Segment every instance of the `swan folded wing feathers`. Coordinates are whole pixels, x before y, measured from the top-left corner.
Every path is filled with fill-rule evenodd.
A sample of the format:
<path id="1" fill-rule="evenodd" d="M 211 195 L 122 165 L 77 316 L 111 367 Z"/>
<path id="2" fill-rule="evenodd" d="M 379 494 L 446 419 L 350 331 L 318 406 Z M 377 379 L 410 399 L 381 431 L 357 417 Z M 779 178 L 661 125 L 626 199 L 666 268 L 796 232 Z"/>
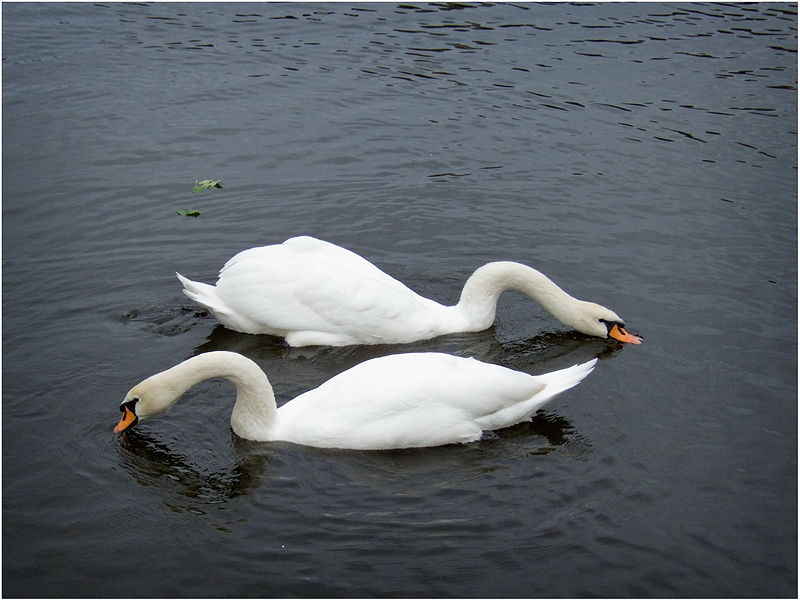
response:
<path id="1" fill-rule="evenodd" d="M 480 439 L 482 432 L 481 428 L 461 410 L 443 405 L 430 405 L 388 415 L 381 419 L 363 424 L 359 432 L 359 447 L 365 449 L 388 448 L 412 448 L 437 446 L 448 444 L 473 442 Z"/>
<path id="2" fill-rule="evenodd" d="M 275 247 L 245 251 L 239 255 L 251 254 L 226 265 L 217 284 L 217 290 L 224 303 L 238 314 L 250 316 L 251 321 L 272 326 L 267 332 L 262 325 L 257 332 L 284 335 L 291 332 L 304 332 L 312 339 L 314 332 L 337 336 L 346 341 L 356 342 L 373 338 L 379 341 L 386 336 L 387 328 L 397 337 L 408 330 L 430 330 L 430 306 L 442 308 L 434 302 L 419 296 L 398 281 L 385 274 L 356 255 L 359 261 L 347 261 L 338 265 L 328 259 L 306 262 L 293 255 L 284 263 L 269 262 L 270 269 L 265 271 L 262 253 L 255 252 Z M 364 286 L 364 277 L 369 277 L 370 285 Z M 370 268 L 364 269 L 362 263 Z"/>
<path id="3" fill-rule="evenodd" d="M 540 392 L 546 386 L 529 375 L 475 360 L 432 353 L 412 353 L 367 361 L 324 383 L 318 388 L 302 395 L 279 409 L 279 436 L 315 446 L 347 446 L 353 448 L 397 448 L 435 445 L 479 440 L 482 430 L 509 426 L 528 418 L 542 403 L 516 410 L 513 416 L 504 413 Z M 350 383 L 351 378 L 359 383 L 357 390 Z"/>
<path id="4" fill-rule="evenodd" d="M 269 265 L 268 273 L 276 269 L 276 275 L 279 279 L 281 270 L 290 278 L 311 271 L 316 280 L 334 280 L 339 273 L 352 282 L 363 281 L 354 275 L 365 277 L 375 284 L 380 284 L 403 293 L 416 294 L 405 285 L 357 254 L 328 242 L 305 236 L 288 239 L 282 244 L 253 248 L 241 252 L 227 262 L 220 272 L 220 279 L 237 264 L 248 263 L 245 273 L 251 275 Z"/>
<path id="5" fill-rule="evenodd" d="M 247 263 L 242 263 L 217 282 L 218 292 L 228 305 L 238 313 L 250 316 L 256 327 L 247 331 L 251 333 L 262 333 L 282 335 L 290 331 L 300 329 L 320 329 L 324 324 L 317 312 L 298 300 L 295 290 L 298 286 L 296 271 L 285 269 L 274 269 L 269 275 L 255 270 L 249 272 Z M 310 274 L 304 273 L 303 281 L 313 279 Z"/>
<path id="6" fill-rule="evenodd" d="M 530 418 L 535 411 L 560 393 L 578 384 L 594 369 L 597 359 L 568 368 L 538 376 L 534 376 L 496 365 L 483 363 L 472 358 L 464 358 L 434 353 L 414 353 L 392 357 L 393 366 L 386 360 L 387 367 L 397 368 L 394 372 L 387 369 L 385 374 L 380 374 L 381 360 L 374 360 L 363 365 L 375 369 L 373 381 L 377 384 L 372 391 L 365 388 L 365 403 L 386 394 L 387 387 L 397 396 L 392 408 L 399 411 L 423 410 L 434 405 L 443 405 L 459 411 L 482 430 L 497 429 L 510 426 Z M 392 379 L 392 373 L 411 374 Z"/>
<path id="7" fill-rule="evenodd" d="M 331 270 L 336 273 L 340 270 L 351 272 L 385 285 L 406 291 L 407 287 L 401 282 L 384 272 L 356 253 L 328 242 L 305 236 L 287 239 L 283 244 L 256 248 L 243 251 L 236 256 L 255 261 L 254 267 L 270 262 L 291 266 L 300 271 L 314 267 L 321 268 L 321 274 L 330 278 Z"/>
<path id="8" fill-rule="evenodd" d="M 305 251 L 306 255 L 302 258 L 304 266 L 312 261 L 322 264 L 334 269 L 346 269 L 387 285 L 403 289 L 408 289 L 403 283 L 389 275 L 356 253 L 328 242 L 320 240 L 307 236 L 299 236 L 286 241 L 279 246 L 293 251 L 290 256 L 294 257 L 294 251 L 299 250 Z"/>
<path id="9" fill-rule="evenodd" d="M 347 403 L 331 412 L 322 410 L 316 405 L 302 408 L 293 405 L 294 401 L 278 409 L 279 423 L 275 430 L 276 438 L 316 447 L 366 449 L 381 449 L 437 446 L 443 444 L 474 441 L 480 438 L 481 430 L 467 414 L 459 409 L 439 404 L 390 410 L 385 407 L 375 407 L 374 403 L 354 405 Z"/>
<path id="10" fill-rule="evenodd" d="M 253 251 L 259 251 L 263 249 L 252 249 L 239 254 L 224 267 L 217 282 L 216 291 L 228 311 L 242 316 L 247 315 L 251 327 L 239 328 L 221 321 L 230 327 L 250 333 L 263 333 L 283 336 L 289 331 L 303 328 L 308 329 L 324 327 L 324 321 L 320 319 L 318 313 L 297 299 L 296 289 L 300 286 L 314 285 L 315 274 L 291 264 L 270 262 L 270 270 L 264 270 L 264 265 Z M 298 275 L 302 276 L 298 282 Z"/>
<path id="11" fill-rule="evenodd" d="M 326 391 L 324 396 L 312 395 L 307 406 L 294 406 L 294 401 L 278 409 L 280 425 L 275 430 L 277 438 L 318 447 L 366 449 L 380 449 L 422 447 L 479 440 L 482 430 L 467 413 L 461 409 L 434 402 L 423 404 L 407 403 L 407 397 L 395 396 L 396 403 L 390 408 L 384 404 L 376 405 L 375 398 L 370 397 L 359 403 L 354 403 L 352 396 L 346 397 L 347 403 L 332 403 L 325 409 L 313 401 L 332 400 L 330 391 Z M 382 395 L 381 400 L 386 402 L 386 397 Z"/>
<path id="12" fill-rule="evenodd" d="M 335 278 L 330 278 L 331 268 L 319 265 L 304 268 L 287 268 L 275 269 L 269 276 L 244 273 L 242 278 L 228 277 L 218 284 L 222 294 L 231 306 L 242 312 L 253 315 L 263 322 L 272 324 L 285 331 L 313 330 L 326 331 L 346 325 L 362 314 L 376 297 L 363 291 L 359 286 L 360 279 L 347 270 L 339 270 Z M 384 297 L 392 291 L 385 290 Z"/>

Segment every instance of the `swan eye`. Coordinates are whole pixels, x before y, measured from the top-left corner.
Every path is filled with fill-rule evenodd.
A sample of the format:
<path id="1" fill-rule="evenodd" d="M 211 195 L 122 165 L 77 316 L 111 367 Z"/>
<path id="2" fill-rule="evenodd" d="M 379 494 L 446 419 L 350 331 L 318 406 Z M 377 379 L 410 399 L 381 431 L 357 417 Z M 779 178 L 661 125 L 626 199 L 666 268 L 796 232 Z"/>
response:
<path id="1" fill-rule="evenodd" d="M 625 324 L 620 321 L 610 321 L 602 318 L 597 320 L 604 325 L 609 333 L 616 326 L 620 328 L 624 328 Z"/>
<path id="2" fill-rule="evenodd" d="M 120 411 L 124 413 L 126 409 L 135 414 L 135 406 L 138 402 L 140 398 L 135 398 L 130 401 L 124 402 L 120 405 Z"/>

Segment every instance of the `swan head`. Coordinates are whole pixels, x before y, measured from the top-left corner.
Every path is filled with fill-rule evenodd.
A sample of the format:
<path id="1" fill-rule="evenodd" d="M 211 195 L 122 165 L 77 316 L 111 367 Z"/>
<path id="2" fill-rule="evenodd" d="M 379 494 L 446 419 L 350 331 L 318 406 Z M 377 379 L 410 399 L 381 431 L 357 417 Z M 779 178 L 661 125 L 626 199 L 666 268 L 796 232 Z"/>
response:
<path id="1" fill-rule="evenodd" d="M 624 321 L 614 312 L 596 303 L 581 301 L 575 317 L 570 324 L 582 333 L 603 338 L 612 338 L 626 343 L 641 344 L 641 338 L 628 333 L 624 328 Z"/>
<path id="2" fill-rule="evenodd" d="M 130 390 L 120 405 L 120 410 L 123 414 L 119 424 L 115 427 L 114 432 L 118 433 L 136 424 L 141 419 L 163 412 L 175 403 L 183 393 L 183 389 L 177 390 L 167 382 L 161 373 L 150 377 Z"/>

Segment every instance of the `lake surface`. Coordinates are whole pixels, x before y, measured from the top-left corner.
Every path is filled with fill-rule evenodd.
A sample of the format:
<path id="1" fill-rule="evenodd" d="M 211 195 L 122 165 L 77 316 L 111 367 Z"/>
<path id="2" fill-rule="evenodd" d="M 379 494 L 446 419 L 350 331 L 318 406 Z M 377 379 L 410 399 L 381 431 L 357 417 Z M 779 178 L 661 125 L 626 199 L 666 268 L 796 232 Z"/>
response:
<path id="1" fill-rule="evenodd" d="M 4 3 L 3 15 L 3 596 L 94 597 L 381 597 L 797 597 L 797 4 L 116 4 Z M 397 352 L 437 349 L 538 374 L 600 356 L 592 376 L 554 400 L 529 423 L 498 432 L 499 440 L 429 449 L 382 452 L 335 451 L 239 440 L 229 430 L 234 388 L 219 380 L 200 384 L 169 412 L 116 436 L 120 400 L 134 384 L 201 351 L 234 350 L 254 359 L 269 376 L 281 404 L 367 358 Z M 174 273 L 211 283 L 226 260 L 244 248 L 277 243 L 300 233 L 316 236 L 355 250 L 426 297 L 454 304 L 467 277 L 486 261 L 515 260 L 539 268 L 573 295 L 612 307 L 645 342 L 640 346 L 620 346 L 570 331 L 521 294 L 503 295 L 493 329 L 403 346 L 285 349 L 276 338 L 231 333 L 184 296 Z M 194 181 L 211 178 L 224 187 L 192 194 Z M 199 218 L 179 216 L 181 209 L 201 210 Z"/>

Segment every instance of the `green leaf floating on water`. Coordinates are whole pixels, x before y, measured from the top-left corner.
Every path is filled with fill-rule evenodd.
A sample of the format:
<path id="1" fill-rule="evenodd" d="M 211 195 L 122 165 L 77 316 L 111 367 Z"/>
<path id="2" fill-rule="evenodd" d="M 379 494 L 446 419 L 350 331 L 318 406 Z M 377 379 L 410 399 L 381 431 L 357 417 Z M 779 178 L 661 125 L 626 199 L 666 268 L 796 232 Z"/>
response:
<path id="1" fill-rule="evenodd" d="M 196 181 L 193 189 L 193 193 L 199 193 L 206 189 L 214 187 L 217 188 L 222 188 L 219 182 L 219 180 L 215 181 L 211 180 L 203 180 L 201 181 Z"/>
<path id="2" fill-rule="evenodd" d="M 218 180 L 212 180 L 208 179 L 204 180 L 196 181 L 193 189 L 193 193 L 199 193 L 208 188 L 222 188 Z M 204 211 L 193 209 L 182 209 L 177 211 L 177 214 L 188 217 L 197 217 Z"/>

